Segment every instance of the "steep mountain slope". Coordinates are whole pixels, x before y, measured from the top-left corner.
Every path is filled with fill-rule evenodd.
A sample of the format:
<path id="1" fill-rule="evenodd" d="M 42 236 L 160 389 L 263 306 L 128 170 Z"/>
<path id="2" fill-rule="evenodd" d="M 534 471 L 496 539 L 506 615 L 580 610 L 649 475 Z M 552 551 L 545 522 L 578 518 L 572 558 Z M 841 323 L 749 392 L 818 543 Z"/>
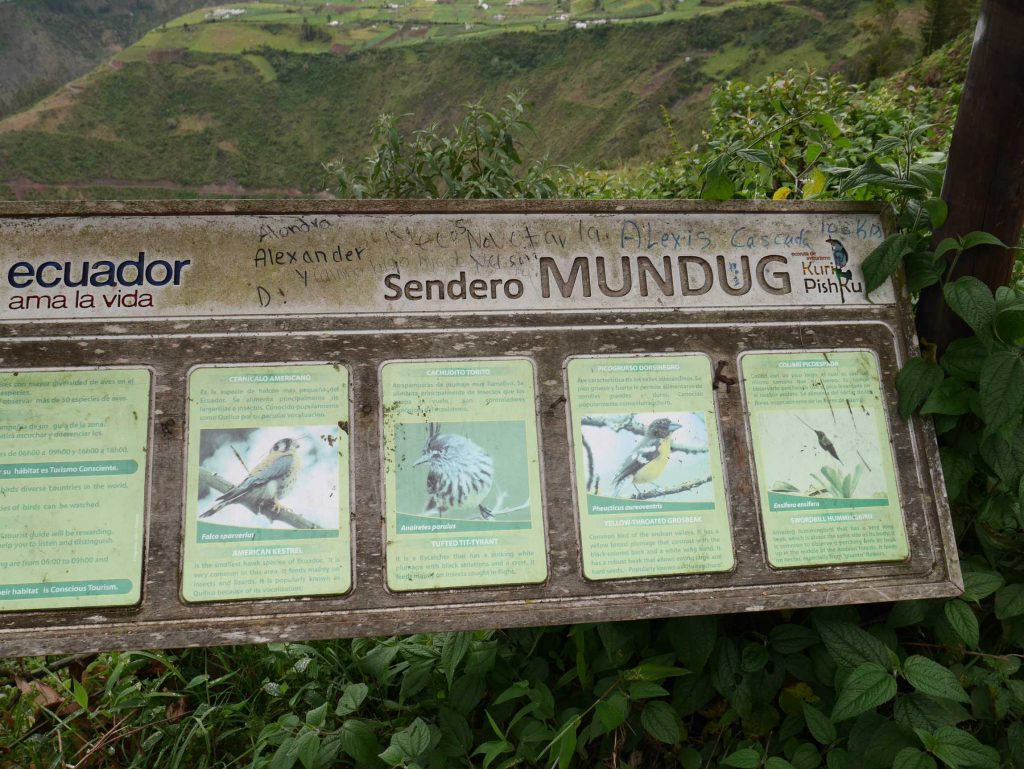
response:
<path id="1" fill-rule="evenodd" d="M 451 120 L 469 100 L 497 108 L 506 93 L 525 88 L 538 138 L 528 150 L 558 163 L 614 166 L 661 155 L 669 144 L 661 108 L 668 112 L 683 142 L 696 140 L 709 84 L 724 77 L 758 78 L 771 71 L 809 64 L 826 69 L 859 49 L 858 26 L 872 5 L 861 0 L 800 1 L 757 5 L 744 0 L 734 7 L 719 2 L 711 13 L 676 22 L 603 25 L 584 30 L 517 32 L 452 42 L 432 41 L 362 51 L 313 54 L 266 47 L 221 55 L 186 49 L 128 49 L 115 63 L 85 78 L 75 90 L 0 123 L 0 196 L 16 198 L 238 194 L 310 194 L 330 185 L 322 164 L 337 157 L 352 162 L 367 151 L 370 129 L 379 113 L 410 114 L 408 129 Z"/>
<path id="2" fill-rule="evenodd" d="M 0 111 L 0 117 L 25 106 L 94 68 L 117 51 L 139 40 L 145 32 L 162 22 L 205 4 L 204 0 L 0 0 Z"/>

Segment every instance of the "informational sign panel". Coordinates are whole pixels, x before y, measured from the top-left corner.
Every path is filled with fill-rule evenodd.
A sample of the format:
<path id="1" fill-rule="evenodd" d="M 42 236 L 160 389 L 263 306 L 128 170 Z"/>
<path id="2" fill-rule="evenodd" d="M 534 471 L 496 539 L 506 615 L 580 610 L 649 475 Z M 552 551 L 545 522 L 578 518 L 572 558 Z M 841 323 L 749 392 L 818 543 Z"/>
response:
<path id="1" fill-rule="evenodd" d="M 189 601 L 344 593 L 351 585 L 347 420 L 348 402 L 347 370 L 341 366 L 324 364 L 276 366 L 201 366 L 189 375 L 188 446 L 185 498 L 185 534 L 183 542 L 182 596 Z"/>
<path id="2" fill-rule="evenodd" d="M 468 359 L 385 363 L 382 374 L 384 424 L 383 455 L 387 520 L 386 581 L 392 591 L 543 582 L 547 573 L 533 366 L 528 359 Z"/>
<path id="3" fill-rule="evenodd" d="M 0 655 L 301 639 L 639 618 L 953 595 L 962 585 L 931 425 L 897 417 L 894 377 L 915 349 L 908 303 L 898 277 L 867 296 L 861 265 L 886 234 L 878 210 L 860 204 L 649 202 L 227 202 L 0 205 Z"/>
<path id="4" fill-rule="evenodd" d="M 893 461 L 877 361 L 872 352 L 863 350 L 743 354 L 740 362 L 751 422 L 751 430 L 769 562 L 776 566 L 800 566 L 882 561 L 903 561 L 909 552 Z"/>
<path id="5" fill-rule="evenodd" d="M 19 610 L 136 604 L 140 597 L 147 484 L 146 473 L 149 433 L 150 371 L 139 368 L 62 371 L 12 371 L 0 373 L 0 599 L 0 610 Z"/>
<path id="6" fill-rule="evenodd" d="M 575 472 L 584 574 L 591 579 L 604 579 L 730 570 L 734 563 L 721 457 L 710 360 L 703 354 L 679 356 L 578 357 L 568 361 L 567 372 L 576 467 Z"/>

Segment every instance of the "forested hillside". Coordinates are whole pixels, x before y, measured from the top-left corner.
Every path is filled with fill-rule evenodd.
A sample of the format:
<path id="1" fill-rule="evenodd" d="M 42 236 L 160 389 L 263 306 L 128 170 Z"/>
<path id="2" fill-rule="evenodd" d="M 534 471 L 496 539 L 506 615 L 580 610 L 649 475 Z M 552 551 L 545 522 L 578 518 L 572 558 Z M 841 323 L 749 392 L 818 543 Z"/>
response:
<path id="1" fill-rule="evenodd" d="M 528 31 L 503 32 L 498 27 L 463 37 L 404 40 L 353 52 L 322 37 L 337 19 L 322 10 L 315 16 L 280 12 L 272 22 L 215 21 L 199 12 L 158 30 L 69 91 L 0 123 L 0 195 L 11 198 L 239 194 L 292 195 L 317 193 L 330 183 L 321 164 L 334 158 L 352 163 L 368 151 L 370 130 L 379 113 L 416 116 L 399 124 L 410 130 L 450 121 L 472 100 L 494 108 L 512 91 L 523 90 L 537 134 L 525 138 L 526 151 L 559 164 L 614 168 L 665 156 L 673 136 L 684 145 L 699 140 L 711 85 L 725 78 L 756 79 L 793 66 L 872 72 L 911 60 L 920 46 L 922 13 L 919 2 L 882 3 L 888 10 L 879 17 L 875 1 L 845 0 L 752 3 L 734 0 L 705 4 L 684 0 L 682 12 L 578 28 L 562 21 Z M 231 51 L 210 53 L 211 35 L 217 36 Z M 594 17 L 594 7 L 588 5 L 581 17 Z"/>
<path id="2" fill-rule="evenodd" d="M 0 117 L 25 107 L 109 59 L 114 53 L 135 42 L 150 28 L 203 4 L 203 0 L 31 0 L 5 0 L 0 6 Z"/>

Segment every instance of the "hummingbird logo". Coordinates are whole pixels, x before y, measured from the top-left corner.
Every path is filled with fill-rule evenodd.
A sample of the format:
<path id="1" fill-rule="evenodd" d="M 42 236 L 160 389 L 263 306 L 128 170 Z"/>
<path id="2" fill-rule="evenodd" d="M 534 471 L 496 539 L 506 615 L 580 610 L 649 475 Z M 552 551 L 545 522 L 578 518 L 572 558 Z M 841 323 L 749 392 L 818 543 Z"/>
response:
<path id="1" fill-rule="evenodd" d="M 838 278 L 848 280 L 852 278 L 852 271 L 843 269 L 847 266 L 849 259 L 849 255 L 845 247 L 841 241 L 831 238 L 827 238 L 826 242 L 830 244 L 832 251 L 834 265 L 834 272 Z"/>

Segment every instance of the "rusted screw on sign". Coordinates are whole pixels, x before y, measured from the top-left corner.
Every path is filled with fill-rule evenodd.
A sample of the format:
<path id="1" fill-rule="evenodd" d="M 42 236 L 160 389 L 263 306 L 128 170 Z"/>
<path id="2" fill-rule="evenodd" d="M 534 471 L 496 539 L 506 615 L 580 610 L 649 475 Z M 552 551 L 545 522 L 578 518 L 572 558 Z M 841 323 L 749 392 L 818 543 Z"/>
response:
<path id="1" fill-rule="evenodd" d="M 727 365 L 727 361 L 721 360 L 717 362 L 717 364 L 712 382 L 713 389 L 717 390 L 719 383 L 724 383 L 726 386 L 726 391 L 727 393 L 731 392 L 731 386 L 735 384 L 737 380 L 732 377 L 724 375 L 723 371 Z"/>

